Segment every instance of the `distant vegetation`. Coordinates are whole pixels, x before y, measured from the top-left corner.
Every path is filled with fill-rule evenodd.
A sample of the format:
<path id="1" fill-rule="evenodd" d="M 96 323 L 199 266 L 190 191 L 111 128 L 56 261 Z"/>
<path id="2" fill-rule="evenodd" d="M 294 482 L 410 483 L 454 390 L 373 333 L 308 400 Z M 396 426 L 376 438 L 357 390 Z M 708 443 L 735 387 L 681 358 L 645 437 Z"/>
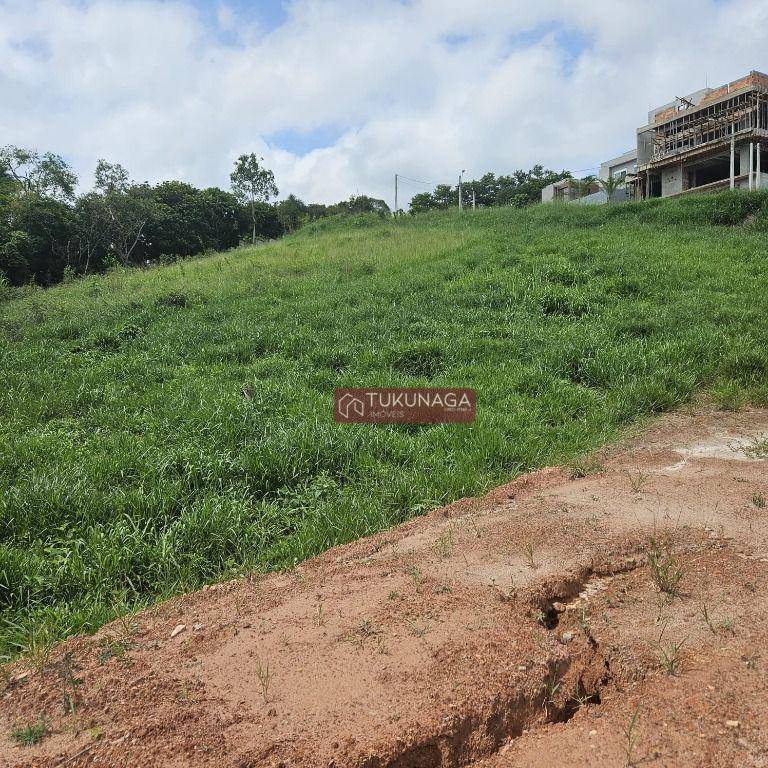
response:
<path id="1" fill-rule="evenodd" d="M 0 281 L 15 286 L 31 283 L 47 286 L 78 276 L 102 272 L 111 267 L 166 263 L 211 251 L 223 251 L 248 242 L 274 239 L 320 219 L 374 213 L 382 216 L 392 213 L 384 201 L 361 194 L 332 205 L 306 203 L 292 194 L 274 203 L 269 201 L 279 194 L 273 175 L 254 154 L 240 156 L 231 175 L 232 192 L 214 188 L 199 189 L 182 181 L 166 181 L 155 185 L 135 182 L 123 166 L 99 159 L 95 169 L 93 190 L 77 196 L 78 177 L 60 156 L 50 153 L 42 154 L 9 145 L 0 149 Z M 571 175 L 568 171 L 554 172 L 537 165 L 533 169 L 496 177 L 492 172 L 463 184 L 465 205 L 470 206 L 473 194 L 479 207 L 504 206 L 522 207 L 539 201 L 543 186 Z M 458 206 L 458 188 L 439 184 L 433 192 L 414 195 L 409 207 L 412 214 Z"/>
<path id="2" fill-rule="evenodd" d="M 262 165 L 263 159 L 252 154 L 239 156 L 231 176 L 232 192 L 211 187 L 202 190 L 182 181 L 167 181 L 154 185 L 132 181 L 125 167 L 100 159 L 95 167 L 93 191 L 76 196 L 78 177 L 61 157 L 52 153 L 40 154 L 16 146 L 0 147 L 0 282 L 16 286 L 32 283 L 47 286 L 79 276 L 102 272 L 113 266 L 142 266 L 175 261 L 206 252 L 227 250 L 243 243 L 274 239 L 320 219 L 372 213 L 382 216 L 392 213 L 384 201 L 361 194 L 332 205 L 304 202 L 292 194 L 275 203 L 269 201 L 279 194 L 273 173 Z M 521 207 L 539 202 L 542 187 L 571 175 L 569 171 L 553 172 L 538 165 L 529 171 L 519 170 L 510 175 L 489 174 L 463 184 L 464 203 L 470 208 L 473 194 L 478 207 L 508 206 Z M 458 206 L 458 188 L 439 184 L 433 192 L 415 194 L 409 208 L 412 214 Z"/>
<path id="3" fill-rule="evenodd" d="M 142 271 L 118 269 L 51 288 L 10 291 L 0 310 L 0 648 L 9 655 L 70 633 L 93 629 L 123 610 L 245 570 L 284 568 L 338 543 L 390 526 L 439 504 L 482 491 L 527 470 L 571 459 L 617 435 L 630 422 L 676 406 L 706 389 L 721 407 L 768 402 L 768 320 L 765 295 L 767 196 L 728 192 L 717 196 L 600 207 L 550 205 L 381 219 L 375 215 L 322 219 L 275 243 Z M 479 417 L 474 425 L 378 427 L 332 423 L 332 389 L 338 386 L 426 384 L 477 388 Z"/>
<path id="4" fill-rule="evenodd" d="M 269 201 L 279 193 L 270 171 L 262 167 L 254 154 L 241 156 L 232 175 L 233 193 L 213 187 L 201 190 L 181 181 L 168 181 L 153 185 L 131 181 L 128 171 L 120 165 L 99 160 L 95 170 L 93 191 L 76 196 L 77 177 L 62 158 L 49 152 L 43 155 L 17 147 L 0 147 L 0 281 L 16 286 L 31 283 L 47 286 L 75 276 L 101 272 L 114 265 L 133 266 L 173 261 L 208 251 L 222 251 L 239 245 L 244 239 L 251 241 L 272 239 L 293 231 L 302 223 L 322 217 L 367 212 L 389 212 L 385 203 L 362 195 L 331 206 L 318 204 L 306 205 L 293 196 L 270 205 Z"/>
<path id="5" fill-rule="evenodd" d="M 567 178 L 572 178 L 569 171 L 554 171 L 545 169 L 540 165 L 536 165 L 530 171 L 518 170 L 511 174 L 497 176 L 493 173 L 486 173 L 478 180 L 467 180 L 462 183 L 463 204 L 467 207 L 471 207 L 474 194 L 475 206 L 484 207 L 512 206 L 518 208 L 541 202 L 541 189 L 552 183 Z M 410 213 L 421 213 L 431 210 L 442 210 L 452 207 L 458 207 L 459 192 L 458 185 L 454 186 L 440 184 L 432 193 L 426 192 L 417 194 L 410 200 Z"/>

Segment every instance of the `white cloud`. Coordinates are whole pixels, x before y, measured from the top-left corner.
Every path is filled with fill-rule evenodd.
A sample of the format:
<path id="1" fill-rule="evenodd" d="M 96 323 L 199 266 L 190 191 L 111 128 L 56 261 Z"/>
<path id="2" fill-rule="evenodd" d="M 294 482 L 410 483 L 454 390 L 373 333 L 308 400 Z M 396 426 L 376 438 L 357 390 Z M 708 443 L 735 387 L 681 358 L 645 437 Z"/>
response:
<path id="1" fill-rule="evenodd" d="M 72 162 L 87 187 L 98 156 L 125 164 L 137 179 L 182 178 L 199 185 L 227 186 L 232 160 L 243 151 L 258 151 L 275 170 L 280 188 L 309 200 L 334 201 L 358 191 L 391 199 L 394 172 L 434 182 L 453 181 L 459 170 L 508 172 L 537 163 L 581 170 L 629 147 L 649 107 L 703 86 L 729 81 L 752 69 L 768 69 L 768 0 L 697 1 L 555 0 L 490 0 L 474 4 L 459 0 L 431 0 L 360 2 L 353 0 L 298 0 L 287 6 L 286 22 L 269 33 L 239 5 L 212 0 L 210 15 L 188 2 L 149 0 L 0 0 L 0 141 L 60 152 Z M 330 126 L 340 128 L 336 142 L 298 157 L 269 138 L 280 131 L 310 132 Z"/>

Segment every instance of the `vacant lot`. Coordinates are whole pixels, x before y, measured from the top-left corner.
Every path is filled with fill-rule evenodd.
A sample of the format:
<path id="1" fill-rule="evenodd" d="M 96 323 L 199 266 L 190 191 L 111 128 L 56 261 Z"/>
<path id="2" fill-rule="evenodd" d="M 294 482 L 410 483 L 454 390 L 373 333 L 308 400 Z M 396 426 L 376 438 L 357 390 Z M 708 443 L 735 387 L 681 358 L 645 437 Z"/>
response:
<path id="1" fill-rule="evenodd" d="M 717 197 L 596 209 L 541 207 L 527 211 L 491 210 L 393 221 L 366 220 L 311 228 L 278 243 L 141 272 L 114 273 L 0 302 L 0 566 L 0 653 L 39 652 L 54 637 L 98 626 L 118 612 L 244 569 L 285 567 L 331 546 L 397 523 L 441 503 L 490 488 L 527 469 L 572 459 L 615 435 L 626 424 L 689 399 L 705 387 L 723 407 L 768 400 L 768 324 L 766 309 L 764 197 L 728 193 Z M 474 386 L 478 393 L 478 421 L 470 426 L 393 427 L 339 426 L 332 423 L 332 391 L 335 386 L 424 384 Z"/>

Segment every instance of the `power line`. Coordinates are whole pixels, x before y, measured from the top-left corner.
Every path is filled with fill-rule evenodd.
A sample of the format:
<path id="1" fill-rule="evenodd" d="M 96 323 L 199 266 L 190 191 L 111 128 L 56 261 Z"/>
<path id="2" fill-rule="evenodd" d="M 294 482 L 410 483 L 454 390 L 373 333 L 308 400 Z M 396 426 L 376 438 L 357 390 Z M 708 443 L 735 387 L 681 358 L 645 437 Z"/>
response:
<path id="1" fill-rule="evenodd" d="M 415 183 L 430 186 L 432 186 L 432 182 L 416 180 L 409 177 L 404 176 L 400 174 L 397 174 L 398 178 Z"/>
<path id="2" fill-rule="evenodd" d="M 394 213 L 396 214 L 399 209 L 398 206 L 398 185 L 401 180 L 409 181 L 409 182 L 430 187 L 433 186 L 432 182 L 418 180 L 396 173 L 395 172 L 394 199 Z"/>

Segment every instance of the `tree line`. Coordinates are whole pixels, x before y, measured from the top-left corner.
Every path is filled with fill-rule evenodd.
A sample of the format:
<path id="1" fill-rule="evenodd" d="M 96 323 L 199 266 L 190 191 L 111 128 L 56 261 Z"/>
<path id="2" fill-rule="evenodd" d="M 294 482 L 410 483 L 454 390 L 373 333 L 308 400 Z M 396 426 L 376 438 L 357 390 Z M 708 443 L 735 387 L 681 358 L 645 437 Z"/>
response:
<path id="1" fill-rule="evenodd" d="M 304 202 L 292 194 L 273 203 L 279 192 L 272 173 L 255 154 L 240 155 L 230 176 L 230 192 L 214 187 L 199 189 L 183 181 L 172 180 L 154 184 L 133 181 L 124 166 L 101 159 L 96 164 L 92 190 L 77 195 L 78 177 L 61 156 L 8 146 L 0 148 L 0 280 L 16 286 L 31 283 L 50 285 L 75 276 L 101 272 L 117 264 L 126 267 L 178 260 L 208 251 L 220 251 L 293 232 L 306 223 L 325 217 L 373 213 L 383 216 L 391 213 L 385 201 L 362 195 L 331 205 Z M 524 206 L 539 202 L 542 188 L 555 181 L 572 177 L 569 171 L 556 172 L 537 165 L 528 171 L 518 170 L 509 175 L 484 174 L 480 179 L 462 182 L 464 205 L 491 206 Z M 410 214 L 458 206 L 459 186 L 441 184 L 432 192 L 417 193 L 410 202 Z"/>
<path id="2" fill-rule="evenodd" d="M 124 166 L 101 159 L 95 167 L 93 189 L 77 195 L 78 177 L 61 156 L 8 146 L 0 148 L 0 280 L 16 286 L 32 282 L 47 286 L 75 276 L 100 272 L 118 264 L 127 267 L 175 260 L 205 252 L 225 250 L 246 242 L 276 238 L 301 226 L 304 222 L 327 216 L 371 212 L 384 214 L 390 211 L 383 201 L 360 195 L 334 205 L 306 204 L 292 195 L 281 201 L 269 202 L 279 194 L 272 171 L 263 166 L 263 159 L 252 154 L 239 156 L 231 175 L 231 192 L 214 187 L 199 189 L 183 181 L 170 180 L 155 184 L 133 181 Z"/>
<path id="3" fill-rule="evenodd" d="M 462 197 L 464 206 L 471 207 L 474 194 L 475 204 L 480 207 L 505 206 L 522 207 L 540 202 L 542 189 L 552 183 L 567 178 L 572 178 L 569 171 L 554 171 L 546 169 L 538 164 L 528 171 L 517 170 L 511 174 L 497 176 L 489 171 L 478 180 L 470 180 L 462 182 Z M 444 209 L 457 206 L 459 199 L 459 187 L 441 184 L 436 186 L 433 192 L 425 192 L 414 195 L 410 202 L 409 213 L 416 214 L 431 210 Z"/>

